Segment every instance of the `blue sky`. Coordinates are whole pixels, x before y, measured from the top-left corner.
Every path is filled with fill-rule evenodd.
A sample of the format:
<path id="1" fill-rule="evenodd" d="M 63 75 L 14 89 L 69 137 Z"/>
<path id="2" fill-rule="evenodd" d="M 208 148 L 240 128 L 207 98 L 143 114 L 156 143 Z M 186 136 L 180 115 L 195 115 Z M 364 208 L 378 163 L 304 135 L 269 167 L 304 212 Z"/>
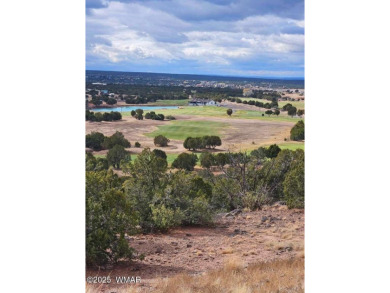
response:
<path id="1" fill-rule="evenodd" d="M 145 0 L 141 1 L 131 0 L 86 0 L 86 69 L 124 71 L 202 74 L 268 77 L 304 77 L 304 1 L 298 0 L 238 0 L 234 1 L 220 0 Z"/>

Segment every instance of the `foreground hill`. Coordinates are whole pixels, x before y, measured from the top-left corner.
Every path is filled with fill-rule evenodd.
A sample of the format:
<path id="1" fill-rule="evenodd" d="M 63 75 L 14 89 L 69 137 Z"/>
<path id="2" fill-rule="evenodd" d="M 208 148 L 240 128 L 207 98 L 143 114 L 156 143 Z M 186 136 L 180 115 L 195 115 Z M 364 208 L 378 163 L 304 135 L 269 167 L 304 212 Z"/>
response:
<path id="1" fill-rule="evenodd" d="M 159 234 L 139 235 L 129 238 L 130 243 L 139 253 L 146 256 L 144 260 L 130 263 L 121 263 L 109 270 L 87 270 L 87 276 L 101 275 L 122 276 L 139 276 L 143 279 L 140 285 L 131 285 L 126 287 L 113 284 L 99 287 L 88 287 L 89 292 L 112 292 L 114 285 L 116 292 L 256 292 L 303 292 L 303 280 L 304 270 L 303 266 L 304 250 L 304 210 L 289 210 L 283 205 L 275 204 L 254 212 L 220 214 L 214 227 L 186 227 L 175 229 L 165 234 Z"/>

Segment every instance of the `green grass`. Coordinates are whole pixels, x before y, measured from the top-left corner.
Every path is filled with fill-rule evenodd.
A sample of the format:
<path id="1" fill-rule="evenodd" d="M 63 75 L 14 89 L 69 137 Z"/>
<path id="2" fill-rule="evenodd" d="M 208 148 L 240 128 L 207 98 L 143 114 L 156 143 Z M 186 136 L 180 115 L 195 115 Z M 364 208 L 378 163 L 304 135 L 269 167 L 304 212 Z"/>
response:
<path id="1" fill-rule="evenodd" d="M 184 99 L 180 100 L 157 100 L 156 102 L 148 103 L 148 107 L 149 105 L 152 106 L 187 106 L 189 100 L 187 99 Z"/>
<path id="2" fill-rule="evenodd" d="M 238 110 L 232 114 L 231 118 L 226 114 L 227 108 L 223 107 L 207 106 L 201 106 L 197 107 L 193 106 L 188 106 L 181 109 L 161 109 L 156 112 L 166 115 L 191 115 L 209 117 L 207 116 L 235 119 L 255 119 L 267 121 L 271 121 L 292 122 L 296 123 L 299 119 L 290 117 L 285 115 L 278 115 L 280 116 L 271 115 L 269 118 L 268 115 L 262 116 L 260 115 L 264 114 L 264 111 L 252 110 Z M 123 112 L 122 115 L 125 116 L 130 116 L 130 112 Z"/>
<path id="3" fill-rule="evenodd" d="M 291 104 L 299 110 L 300 109 L 305 109 L 305 105 L 304 101 L 282 101 L 278 102 L 279 107 L 281 108 L 285 105 L 289 103 Z"/>
<path id="4" fill-rule="evenodd" d="M 188 137 L 200 137 L 206 135 L 220 135 L 223 127 L 227 127 L 228 125 L 227 123 L 208 121 L 172 121 L 167 124 L 159 126 L 157 130 L 151 133 L 144 134 L 149 137 L 154 137 L 158 135 L 162 135 L 168 138 L 173 139 L 185 140 Z"/>
<path id="5" fill-rule="evenodd" d="M 277 145 L 283 150 L 284 149 L 294 150 L 292 151 L 294 151 L 298 149 L 305 149 L 305 145 L 304 142 L 284 142 L 286 143 L 281 143 Z"/>

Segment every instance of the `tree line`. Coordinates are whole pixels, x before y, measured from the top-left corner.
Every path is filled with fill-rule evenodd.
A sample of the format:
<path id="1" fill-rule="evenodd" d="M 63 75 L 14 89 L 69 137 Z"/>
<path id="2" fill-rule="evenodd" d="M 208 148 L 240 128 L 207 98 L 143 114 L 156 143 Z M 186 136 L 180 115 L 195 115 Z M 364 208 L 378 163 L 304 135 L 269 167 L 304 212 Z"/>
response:
<path id="1" fill-rule="evenodd" d="M 266 103 L 260 101 L 250 100 L 249 101 L 245 100 L 241 100 L 240 98 L 229 97 L 225 99 L 232 102 L 247 104 L 252 105 L 253 105 L 257 107 L 269 109 L 276 108 L 278 108 L 278 99 L 275 97 L 272 98 L 268 104 L 268 102 Z"/>
<path id="2" fill-rule="evenodd" d="M 114 121 L 121 120 L 122 118 L 122 116 L 120 112 L 115 111 L 100 113 L 102 112 L 95 112 L 87 110 L 86 111 L 86 121 L 96 122 L 107 121 Z"/>
<path id="3" fill-rule="evenodd" d="M 230 96 L 242 96 L 242 90 L 230 88 L 229 87 L 223 88 L 206 87 L 202 88 L 198 87 L 168 86 L 146 85 L 118 84 L 95 85 L 87 82 L 86 87 L 90 89 L 87 93 L 92 96 L 92 102 L 96 105 L 101 105 L 104 100 L 107 104 L 110 98 L 109 98 L 108 94 L 97 94 L 102 90 L 107 90 L 108 92 L 117 94 L 119 99 L 124 101 L 128 104 L 142 104 L 152 102 L 159 100 L 169 100 L 188 99 L 189 95 L 196 93 L 196 97 L 201 98 L 207 98 L 217 100 L 221 100 Z"/>

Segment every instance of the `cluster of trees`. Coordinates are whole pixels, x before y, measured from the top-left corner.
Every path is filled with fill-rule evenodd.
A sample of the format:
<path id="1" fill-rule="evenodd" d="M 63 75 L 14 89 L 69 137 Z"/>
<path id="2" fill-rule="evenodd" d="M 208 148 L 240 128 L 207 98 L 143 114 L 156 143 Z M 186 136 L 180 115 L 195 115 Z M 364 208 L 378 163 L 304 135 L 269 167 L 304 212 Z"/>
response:
<path id="1" fill-rule="evenodd" d="M 117 132 L 110 136 L 105 136 L 99 132 L 94 132 L 86 135 L 86 147 L 98 151 L 104 149 L 109 150 L 106 159 L 95 159 L 91 154 L 87 154 L 87 165 L 91 166 L 90 170 L 101 170 L 106 169 L 110 166 L 114 166 L 114 168 L 119 168 L 122 161 L 126 162 L 131 160 L 130 153 L 124 149 L 132 147 L 131 146 L 130 142 L 126 139 L 122 133 L 117 131 Z"/>
<path id="2" fill-rule="evenodd" d="M 282 111 L 287 111 L 288 113 L 288 115 L 292 116 L 292 117 L 296 115 L 300 116 L 300 118 L 306 112 L 302 109 L 296 110 L 298 109 L 291 104 L 292 103 L 288 103 L 282 107 Z"/>
<path id="3" fill-rule="evenodd" d="M 143 115 L 144 111 L 141 109 L 135 109 L 137 110 L 132 110 L 131 112 L 131 116 L 138 120 L 143 120 Z"/>
<path id="4" fill-rule="evenodd" d="M 162 150 L 155 151 L 145 148 L 135 160 L 121 163 L 125 176 L 119 177 L 110 170 L 92 170 L 86 172 L 86 209 L 87 263 L 93 265 L 133 258 L 135 254 L 125 237 L 129 234 L 159 230 L 164 231 L 172 227 L 183 225 L 206 225 L 212 223 L 215 214 L 238 208 L 258 209 L 264 204 L 269 204 L 276 201 L 284 200 L 289 208 L 304 208 L 304 150 L 280 150 L 276 145 L 268 148 L 261 148 L 251 153 L 230 153 L 213 156 L 217 160 L 221 160 L 218 175 L 214 175 L 210 170 L 204 169 L 196 173 L 190 171 L 180 164 L 186 160 L 197 161 L 195 154 L 182 154 L 173 162 L 180 170 L 176 172 L 167 172 L 166 154 Z M 210 155 L 204 154 L 200 162 Z"/>
<path id="5" fill-rule="evenodd" d="M 105 121 L 114 121 L 121 120 L 122 118 L 122 116 L 120 112 L 113 111 L 109 112 L 104 112 L 103 114 L 100 112 L 95 112 L 97 113 L 87 110 L 86 111 L 86 121 L 90 121 L 94 122 L 94 121 L 98 122 Z"/>
<path id="6" fill-rule="evenodd" d="M 214 154 L 207 152 L 203 152 L 200 156 L 199 160 L 202 167 L 209 169 L 214 166 L 218 167 L 222 167 L 230 163 L 232 156 L 234 159 L 234 155 L 227 153 L 222 153 Z M 261 158 L 274 158 L 278 155 L 281 150 L 275 143 L 267 148 L 261 147 L 251 152 L 250 156 Z"/>
<path id="7" fill-rule="evenodd" d="M 257 99 L 263 99 L 271 101 L 275 100 L 277 101 L 282 96 L 276 91 L 270 91 L 258 90 L 254 90 L 252 96 Z"/>
<path id="8" fill-rule="evenodd" d="M 90 91 L 89 94 L 91 94 L 92 98 L 91 103 L 95 105 L 95 106 L 99 106 L 100 105 L 104 102 L 109 105 L 112 105 L 117 104 L 117 100 L 114 98 L 110 98 L 108 94 L 105 94 L 97 95 L 98 92 L 96 91 Z"/>
<path id="9" fill-rule="evenodd" d="M 137 84 L 139 85 L 129 84 L 117 84 L 95 85 L 91 83 L 87 83 L 86 86 L 88 88 L 94 88 L 89 92 L 89 94 L 93 93 L 97 94 L 97 90 L 107 90 L 110 92 L 118 94 L 120 99 L 127 101 L 128 99 L 130 104 L 139 104 L 143 103 L 152 102 L 159 100 L 170 99 L 168 100 L 184 99 L 188 98 L 188 94 L 190 93 L 190 90 L 186 91 L 186 88 L 182 87 L 174 86 L 167 86 L 145 85 Z"/>
<path id="10" fill-rule="evenodd" d="M 266 110 L 265 113 L 266 115 L 271 116 L 269 115 L 274 115 L 278 116 L 280 114 L 280 110 L 276 109 L 272 110 L 274 111 L 270 110 Z"/>
<path id="11" fill-rule="evenodd" d="M 239 98 L 235 98 L 229 97 L 225 99 L 232 102 L 247 104 L 252 105 L 253 105 L 257 107 L 269 109 L 276 108 L 278 108 L 278 101 L 276 97 L 274 97 L 271 101 L 270 99 L 270 103 L 264 103 L 260 101 L 250 100 L 249 101 L 245 100 L 244 101 Z"/>
<path id="12" fill-rule="evenodd" d="M 291 129 L 290 134 L 290 139 L 296 141 L 304 140 L 305 139 L 304 132 L 304 122 L 301 120 L 297 122 L 295 126 Z"/>
<path id="13" fill-rule="evenodd" d="M 183 145 L 186 149 L 196 151 L 197 149 L 210 148 L 215 148 L 216 146 L 220 146 L 222 143 L 221 138 L 218 136 L 204 136 L 202 137 L 197 137 L 191 138 L 193 137 L 187 137 L 184 142 Z"/>
<path id="14" fill-rule="evenodd" d="M 145 114 L 145 119 L 160 120 L 164 120 L 165 116 L 162 114 L 157 114 L 153 111 L 149 112 Z"/>
<path id="15" fill-rule="evenodd" d="M 224 88 L 204 87 L 206 88 L 175 86 L 165 86 L 133 84 L 117 84 L 95 85 L 87 82 L 86 87 L 91 89 L 88 94 L 92 95 L 92 102 L 97 105 L 99 105 L 108 99 L 108 95 L 104 94 L 98 96 L 98 90 L 108 90 L 109 92 L 118 94 L 119 98 L 129 104 L 143 104 L 160 100 L 169 100 L 188 99 L 188 96 L 196 92 L 196 98 L 206 98 L 215 100 L 220 102 L 224 99 L 230 96 L 242 96 L 242 89 L 235 89 L 228 87 Z"/>
<path id="16" fill-rule="evenodd" d="M 86 135 L 86 147 L 89 148 L 93 149 L 94 151 L 98 151 L 104 149 L 110 149 L 116 145 L 120 145 L 124 147 L 125 148 L 129 148 L 131 147 L 131 143 L 124 137 L 123 133 L 116 131 L 113 135 L 109 136 L 104 136 L 104 134 L 99 132 L 93 132 L 89 134 Z"/>

